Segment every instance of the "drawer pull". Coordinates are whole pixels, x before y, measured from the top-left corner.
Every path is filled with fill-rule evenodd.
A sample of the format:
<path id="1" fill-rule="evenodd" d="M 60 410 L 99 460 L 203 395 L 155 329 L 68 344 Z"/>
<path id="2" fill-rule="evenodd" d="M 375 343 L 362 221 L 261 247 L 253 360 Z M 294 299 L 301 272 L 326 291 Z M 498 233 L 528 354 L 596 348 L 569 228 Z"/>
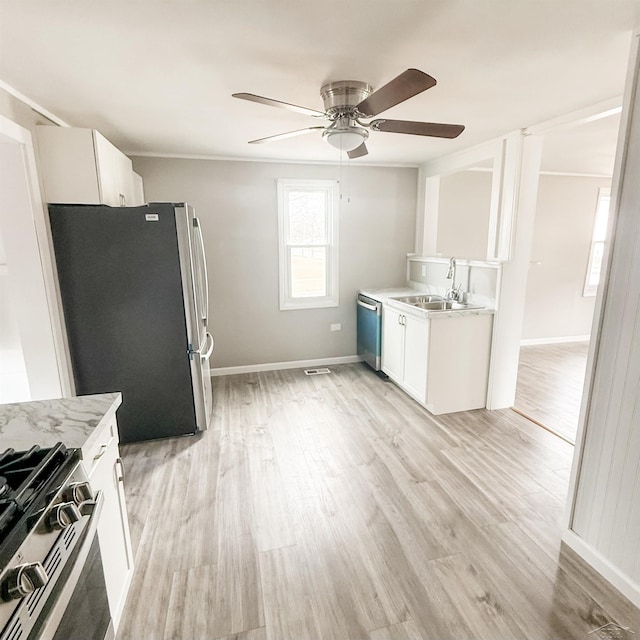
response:
<path id="1" fill-rule="evenodd" d="M 111 437 L 109 441 L 106 443 L 101 444 L 99 449 L 93 459 L 97 460 L 103 456 L 106 452 L 110 446 L 113 441 L 113 437 Z"/>

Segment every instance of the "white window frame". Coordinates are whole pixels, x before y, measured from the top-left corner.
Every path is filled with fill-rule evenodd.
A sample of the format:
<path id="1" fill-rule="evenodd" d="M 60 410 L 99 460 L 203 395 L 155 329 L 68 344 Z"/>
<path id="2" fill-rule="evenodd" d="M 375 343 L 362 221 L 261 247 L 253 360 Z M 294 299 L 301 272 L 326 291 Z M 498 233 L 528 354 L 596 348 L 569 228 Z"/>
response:
<path id="1" fill-rule="evenodd" d="M 277 179 L 278 207 L 279 251 L 279 293 L 280 310 L 307 309 L 312 308 L 335 307 L 339 305 L 338 281 L 338 267 L 339 263 L 338 240 L 339 185 L 336 180 Z M 287 195 L 291 191 L 306 191 L 324 191 L 327 195 L 327 243 L 320 245 L 293 245 L 288 242 L 289 214 L 287 205 L 288 201 Z M 325 247 L 327 251 L 326 268 L 326 295 L 311 297 L 292 297 L 291 276 L 289 255 L 292 248 L 320 246 Z"/>
<path id="2" fill-rule="evenodd" d="M 593 263 L 595 258 L 595 251 L 596 245 L 605 245 L 606 239 L 601 240 L 597 240 L 593 237 L 595 233 L 597 221 L 597 214 L 600 208 L 601 199 L 610 198 L 611 190 L 609 187 L 603 187 L 598 189 L 598 197 L 596 207 L 596 215 L 594 219 L 594 225 L 590 247 L 589 257 L 585 276 L 583 292 L 583 297 L 591 297 L 596 296 L 599 284 L 594 285 L 589 283 L 589 276 L 593 267 Z M 602 276 L 602 264 L 600 274 Z M 610 215 L 610 211 L 609 209 L 608 215 Z"/>

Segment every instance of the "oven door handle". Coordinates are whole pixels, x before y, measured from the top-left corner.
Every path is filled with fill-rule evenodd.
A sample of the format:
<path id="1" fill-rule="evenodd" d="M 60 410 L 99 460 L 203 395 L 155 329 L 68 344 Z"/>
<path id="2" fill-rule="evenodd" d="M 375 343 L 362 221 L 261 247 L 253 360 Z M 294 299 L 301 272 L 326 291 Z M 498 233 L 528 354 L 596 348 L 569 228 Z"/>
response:
<path id="1" fill-rule="evenodd" d="M 359 299 L 358 298 L 357 303 L 358 305 L 372 311 L 378 312 L 378 308 L 377 306 L 368 304 Z"/>
<path id="2" fill-rule="evenodd" d="M 95 505 L 88 524 L 82 533 L 83 539 L 75 555 L 73 566 L 69 574 L 65 576 L 64 583 L 53 606 L 38 635 L 38 640 L 53 640 L 61 620 L 66 610 L 86 561 L 96 534 L 101 512 L 104 502 L 103 491 L 98 490 L 95 497 Z"/>

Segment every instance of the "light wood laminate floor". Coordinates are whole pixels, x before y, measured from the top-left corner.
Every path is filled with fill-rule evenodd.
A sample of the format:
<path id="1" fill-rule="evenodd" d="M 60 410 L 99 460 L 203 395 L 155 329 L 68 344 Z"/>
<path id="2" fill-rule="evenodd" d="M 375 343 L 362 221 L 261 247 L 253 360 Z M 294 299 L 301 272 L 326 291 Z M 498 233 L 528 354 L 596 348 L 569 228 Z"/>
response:
<path id="1" fill-rule="evenodd" d="M 612 620 L 640 634 L 640 612 L 559 543 L 573 447 L 509 410 L 492 412 L 483 410 L 433 417 L 391 383 L 382 381 L 362 364 L 332 367 L 332 374 L 306 377 L 300 369 L 214 378 L 214 426 L 202 436 L 122 446 L 127 475 L 126 490 L 137 567 L 118 635 L 119 640 L 181 639 L 292 640 L 506 639 L 593 638 L 588 633 Z"/>
<path id="2" fill-rule="evenodd" d="M 514 408 L 573 443 L 575 441 L 585 375 L 589 341 L 523 346 L 520 350 L 516 396 Z"/>

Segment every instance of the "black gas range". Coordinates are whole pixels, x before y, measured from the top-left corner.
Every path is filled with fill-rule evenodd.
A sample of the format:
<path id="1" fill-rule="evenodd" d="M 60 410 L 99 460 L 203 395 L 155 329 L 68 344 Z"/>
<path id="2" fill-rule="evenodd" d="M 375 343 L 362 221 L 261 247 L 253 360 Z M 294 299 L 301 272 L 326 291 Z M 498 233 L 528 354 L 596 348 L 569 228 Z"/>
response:
<path id="1" fill-rule="evenodd" d="M 94 495 L 81 463 L 80 450 L 67 449 L 62 443 L 50 448 L 33 447 L 27 451 L 19 452 L 9 449 L 0 454 L 0 640 L 91 639 L 101 640 L 113 636 L 107 599 L 96 531 L 102 502 L 101 494 Z M 101 588 L 87 590 L 85 583 L 101 584 Z"/>

